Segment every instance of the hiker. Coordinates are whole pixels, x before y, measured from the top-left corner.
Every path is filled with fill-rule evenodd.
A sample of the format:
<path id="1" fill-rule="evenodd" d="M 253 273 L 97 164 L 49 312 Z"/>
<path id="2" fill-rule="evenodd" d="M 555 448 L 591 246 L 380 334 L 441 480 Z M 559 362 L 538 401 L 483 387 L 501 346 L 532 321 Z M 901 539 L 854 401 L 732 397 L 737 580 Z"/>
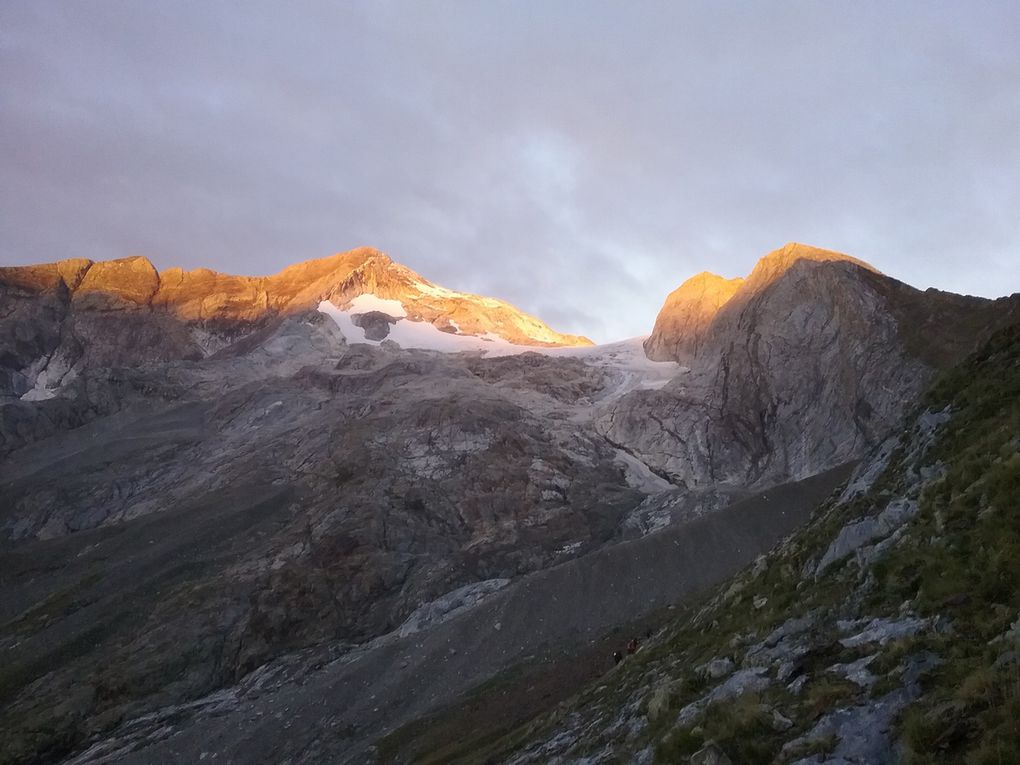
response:
<path id="1" fill-rule="evenodd" d="M 613 657 L 614 665 L 618 665 L 623 659 L 622 653 L 618 650 L 613 652 Z"/>
<path id="2" fill-rule="evenodd" d="M 639 644 L 636 637 L 632 637 L 628 643 L 627 642 L 626 650 L 629 655 L 635 653 L 638 649 Z"/>

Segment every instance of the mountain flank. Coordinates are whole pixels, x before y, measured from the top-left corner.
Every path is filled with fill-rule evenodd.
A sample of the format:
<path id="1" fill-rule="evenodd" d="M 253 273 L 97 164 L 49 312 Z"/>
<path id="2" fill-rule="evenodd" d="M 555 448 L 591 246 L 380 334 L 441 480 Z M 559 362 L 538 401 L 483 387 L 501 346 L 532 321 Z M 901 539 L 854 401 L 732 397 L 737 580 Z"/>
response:
<path id="1" fill-rule="evenodd" d="M 606 437 L 673 483 L 694 487 L 712 485 L 760 486 L 802 478 L 860 455 L 895 427 L 905 407 L 925 389 L 937 372 L 959 362 L 998 329 L 1020 318 L 1020 301 L 1015 297 L 990 300 L 915 289 L 883 275 L 869 265 L 842 254 L 791 243 L 761 259 L 746 280 L 727 281 L 699 274 L 669 297 L 644 348 L 651 356 L 675 361 L 686 370 L 661 389 L 631 391 L 600 417 L 599 427 Z"/>
<path id="2" fill-rule="evenodd" d="M 1020 324 L 996 333 L 982 349 L 939 379 L 911 410 L 902 430 L 867 456 L 843 491 L 820 505 L 808 524 L 714 591 L 687 614 L 664 627 L 640 652 L 543 717 L 448 761 L 526 763 L 574 761 L 788 763 L 815 765 L 846 763 L 994 763 L 1020 760 L 1020 500 Z"/>

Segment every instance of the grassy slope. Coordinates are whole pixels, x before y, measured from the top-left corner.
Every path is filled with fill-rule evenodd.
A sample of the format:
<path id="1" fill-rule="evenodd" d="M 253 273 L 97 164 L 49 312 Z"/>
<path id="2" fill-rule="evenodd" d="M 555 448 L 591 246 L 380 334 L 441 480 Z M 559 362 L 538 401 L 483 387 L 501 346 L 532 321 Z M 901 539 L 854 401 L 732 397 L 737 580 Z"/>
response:
<path id="1" fill-rule="evenodd" d="M 931 650 L 944 662 L 923 679 L 923 695 L 896 720 L 907 762 L 1020 763 L 1020 663 L 1003 663 L 1000 657 L 1020 648 L 1020 628 L 1010 632 L 1020 613 L 1020 324 L 997 333 L 982 350 L 940 379 L 922 401 L 919 411 L 951 409 L 953 415 L 919 459 L 906 449 L 915 434 L 905 432 L 886 469 L 865 494 L 842 504 L 830 499 L 807 526 L 758 564 L 722 586 L 700 609 L 676 621 L 636 656 L 550 712 L 509 733 L 480 752 L 428 759 L 434 762 L 489 762 L 530 751 L 530 761 L 599 753 L 605 762 L 629 762 L 641 751 L 660 762 L 678 762 L 711 738 L 738 763 L 782 761 L 781 745 L 810 730 L 817 719 L 837 708 L 866 704 L 901 685 L 902 658 Z M 808 679 L 798 695 L 779 684 L 712 706 L 693 727 L 677 726 L 676 711 L 703 695 L 709 684 L 694 668 L 713 657 L 732 656 L 740 665 L 741 653 L 787 619 L 810 612 L 821 615 L 800 669 Z M 920 510 L 897 544 L 875 564 L 862 568 L 851 558 L 830 568 L 818 579 L 806 574 L 842 527 L 860 517 L 877 514 L 891 499 L 915 493 Z M 941 627 L 879 646 L 843 648 L 838 641 L 837 619 L 894 617 L 906 611 L 938 621 Z M 826 671 L 826 667 L 876 653 L 870 668 L 878 680 L 869 691 Z M 795 756 L 828 751 L 836 742 L 831 737 L 801 745 Z M 777 731 L 771 721 L 774 708 L 793 721 L 790 730 Z M 942 468 L 921 481 L 911 480 L 914 469 L 935 464 Z M 539 746 L 557 736 L 568 743 L 540 751 Z"/>

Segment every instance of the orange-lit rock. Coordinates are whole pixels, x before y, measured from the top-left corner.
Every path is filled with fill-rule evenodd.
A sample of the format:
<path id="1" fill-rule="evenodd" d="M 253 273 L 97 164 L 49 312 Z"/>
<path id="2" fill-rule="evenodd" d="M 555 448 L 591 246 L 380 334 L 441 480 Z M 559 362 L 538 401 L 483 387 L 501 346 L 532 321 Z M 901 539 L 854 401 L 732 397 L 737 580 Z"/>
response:
<path id="1" fill-rule="evenodd" d="M 186 272 L 178 268 L 172 268 L 160 273 L 160 287 L 152 301 L 152 306 L 157 309 L 165 310 L 186 321 L 204 321 L 233 320 L 256 321 L 267 314 L 268 308 L 268 297 L 263 279 L 231 276 L 206 269 L 198 269 Z"/>
<path id="2" fill-rule="evenodd" d="M 454 291 L 437 286 L 373 248 L 358 249 L 296 264 L 270 276 L 234 276 L 202 268 L 189 271 L 171 267 L 160 274 L 144 256 L 95 263 L 82 259 L 22 267 L 0 268 L 0 293 L 11 296 L 44 293 L 58 307 L 69 301 L 73 309 L 70 319 L 76 327 L 86 328 L 108 312 L 136 311 L 136 335 L 150 337 L 170 333 L 174 341 L 160 351 L 179 358 L 210 353 L 273 319 L 316 309 L 323 299 L 345 308 L 359 295 L 370 293 L 403 303 L 411 321 L 426 321 L 445 331 L 477 335 L 490 333 L 516 344 L 540 346 L 591 345 L 587 338 L 555 332 L 543 322 L 502 301 Z M 53 322 L 65 321 L 61 307 L 51 318 Z M 26 326 L 17 332 L 37 335 L 39 329 Z M 53 342 L 32 345 L 32 353 L 51 346 Z M 46 335 L 60 337 L 56 323 Z M 142 324 L 152 333 L 141 332 Z"/>
<path id="3" fill-rule="evenodd" d="M 159 275 L 152 263 L 144 257 L 133 257 L 122 259 L 93 263 L 88 268 L 77 287 L 67 286 L 73 290 L 75 302 L 84 307 L 113 310 L 148 306 L 159 287 Z"/>
<path id="4" fill-rule="evenodd" d="M 653 332 L 643 344 L 648 358 L 658 361 L 677 360 L 696 353 L 704 341 L 705 332 L 721 307 L 728 302 L 745 281 L 741 278 L 729 279 L 707 272 L 703 272 L 689 279 L 668 296 L 657 318 Z"/>
<path id="5" fill-rule="evenodd" d="M 799 262 L 845 262 L 875 273 L 880 273 L 866 262 L 838 252 L 792 242 L 761 257 L 747 278 L 726 279 L 713 273 L 704 272 L 690 278 L 668 296 L 657 318 L 652 333 L 645 342 L 645 350 L 650 359 L 661 361 L 674 360 L 684 363 L 701 350 L 714 324 L 728 316 L 738 315 L 746 303 L 771 285 Z"/>

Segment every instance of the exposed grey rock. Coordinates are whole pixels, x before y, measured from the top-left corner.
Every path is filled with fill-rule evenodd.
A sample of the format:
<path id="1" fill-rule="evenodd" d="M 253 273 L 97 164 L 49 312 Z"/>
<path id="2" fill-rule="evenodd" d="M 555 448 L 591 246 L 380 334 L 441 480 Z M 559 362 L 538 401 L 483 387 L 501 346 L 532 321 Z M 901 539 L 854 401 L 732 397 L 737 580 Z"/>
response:
<path id="1" fill-rule="evenodd" d="M 734 661 L 727 657 L 715 658 L 697 668 L 697 672 L 704 677 L 711 679 L 718 679 L 726 676 L 732 673 L 735 667 Z"/>
<path id="2" fill-rule="evenodd" d="M 898 544 L 903 537 L 906 531 L 906 527 L 900 527 L 887 537 L 875 544 L 862 547 L 855 551 L 855 556 L 859 569 L 864 570 L 868 569 L 881 559 L 894 547 Z"/>
<path id="3" fill-rule="evenodd" d="M 880 698 L 861 705 L 840 709 L 823 717 L 804 735 L 784 745 L 782 752 L 795 752 L 798 747 L 833 736 L 837 737 L 837 745 L 829 755 L 800 759 L 797 763 L 823 763 L 830 765 L 837 763 L 880 763 L 896 761 L 892 738 L 892 726 L 895 718 L 917 695 L 902 688 Z"/>
<path id="4" fill-rule="evenodd" d="M 807 675 L 800 675 L 787 685 L 787 690 L 795 696 L 800 694 L 809 678 Z"/>
<path id="5" fill-rule="evenodd" d="M 736 572 L 806 519 L 814 505 L 844 479 L 836 475 L 770 491 L 784 500 L 780 507 L 758 496 L 627 543 L 611 546 L 626 505 L 640 499 L 613 470 L 612 449 L 599 440 L 588 442 L 577 422 L 541 429 L 550 439 L 535 440 L 531 416 L 502 397 L 479 395 L 484 386 L 457 359 L 343 347 L 325 369 L 304 364 L 292 377 L 261 377 L 281 362 L 260 345 L 256 375 L 250 356 L 219 361 L 235 376 L 188 377 L 187 390 L 214 400 L 125 410 L 76 431 L 74 439 L 20 450 L 0 467 L 6 491 L 45 508 L 47 486 L 73 479 L 85 491 L 108 485 L 90 467 L 117 453 L 123 497 L 136 485 L 153 486 L 193 473 L 193 505 L 171 491 L 147 493 L 166 506 L 127 505 L 139 514 L 47 540 L 22 541 L 26 553 L 3 558 L 15 586 L 5 591 L 0 616 L 9 621 L 53 592 L 85 580 L 72 612 L 37 628 L 38 638 L 4 650 L 9 661 L 32 661 L 52 641 L 72 640 L 95 625 L 115 623 L 124 606 L 154 608 L 147 620 L 103 643 L 47 675 L 12 706 L 23 720 L 40 719 L 55 727 L 99 713 L 91 696 L 76 700 L 74 708 L 54 707 L 52 698 L 71 698 L 97 665 L 105 677 L 130 689 L 141 673 L 185 665 L 182 680 L 150 698 L 118 696 L 116 710 L 127 722 L 218 690 L 266 663 L 285 665 L 304 651 L 319 652 L 297 682 L 284 676 L 216 715 L 184 710 L 171 722 L 132 723 L 140 750 L 121 758 L 124 762 L 195 761 L 214 736 L 219 756 L 283 758 L 283 747 L 305 741 L 308 761 L 358 761 L 372 736 L 435 709 L 541 646 L 598 636 L 615 624 L 678 602 Z M 390 634 L 419 606 L 464 585 L 464 547 L 473 568 L 519 579 L 458 614 L 403 637 Z M 175 571 L 182 583 L 126 603 L 118 595 L 124 583 L 171 577 Z M 443 480 L 423 482 L 416 447 L 431 432 Z M 580 537 L 590 546 L 587 555 L 561 563 L 558 550 Z M 119 562 L 106 576 L 90 584 L 86 574 L 103 560 Z M 233 487 L 220 486 L 216 472 L 199 469 L 219 458 Z M 159 471 L 152 473 L 145 448 L 165 448 Z M 294 428 L 301 434 L 290 452 L 273 447 Z M 399 439 L 379 440 L 394 421 L 403 423 Z M 533 392 L 529 398 L 538 412 L 549 400 Z M 618 509 L 606 504 L 614 491 L 623 491 Z M 498 433 L 479 447 L 472 434 Z M 105 734 L 109 747 L 119 746 L 120 732 Z M 266 719 L 287 706 L 292 711 L 279 721 Z M 145 554 L 119 558 L 119 549 L 141 550 Z M 239 388 L 224 391 L 224 378 Z"/>
<path id="6" fill-rule="evenodd" d="M 787 660 L 783 661 L 781 660 L 776 668 L 776 680 L 782 683 L 785 683 L 796 673 L 799 668 L 799 663 L 793 660 Z"/>
<path id="7" fill-rule="evenodd" d="M 1014 664 L 1020 663 L 1020 652 L 1013 650 L 1002 652 L 993 663 L 993 669 L 997 669 Z"/>
<path id="8" fill-rule="evenodd" d="M 6 677 L 20 678 L 1 720 L 7 742 L 51 731 L 53 740 L 79 746 L 95 730 L 91 760 L 198 762 L 203 753 L 224 758 L 337 762 L 362 760 L 372 737 L 433 711 L 538 647 L 598 635 L 618 619 L 673 605 L 746 565 L 808 517 L 803 495 L 782 486 L 722 510 L 737 494 L 861 455 L 899 415 L 904 401 L 939 365 L 905 347 L 895 306 L 898 288 L 856 264 L 793 264 L 747 291 L 700 337 L 689 365 L 646 374 L 640 365 L 613 360 L 531 354 L 495 359 L 352 345 L 320 314 L 283 308 L 327 297 L 343 301 L 407 275 L 395 268 L 362 268 L 377 256 L 363 252 L 340 284 L 287 279 L 284 292 L 210 273 L 160 275 L 145 261 L 103 267 L 127 275 L 105 290 L 103 273 L 62 263 L 40 291 L 2 276 L 0 328 L 0 482 L 4 593 L 0 606 Z M 805 620 L 786 623 L 748 653 L 751 659 L 705 696 L 705 705 L 769 685 L 769 666 L 791 667 L 811 647 Z M 630 741 L 644 728 L 634 699 L 571 734 L 569 748 L 605 730 Z M 962 301 L 958 314 L 987 302 Z M 609 747 L 585 757 L 609 759 Z"/>
<path id="9" fill-rule="evenodd" d="M 825 670 L 827 672 L 841 676 L 863 688 L 869 688 L 874 684 L 877 679 L 867 668 L 878 656 L 878 654 L 873 654 L 849 663 L 838 663 L 830 666 Z"/>
<path id="10" fill-rule="evenodd" d="M 698 718 L 709 705 L 735 698 L 749 692 L 755 692 L 763 690 L 770 685 L 772 681 L 766 674 L 767 670 L 763 666 L 747 669 L 741 669 L 730 675 L 727 679 L 700 698 L 682 708 L 677 716 L 676 724 L 680 726 L 688 726 Z"/>
<path id="11" fill-rule="evenodd" d="M 758 557 L 755 561 L 751 571 L 751 577 L 756 579 L 762 576 L 768 569 L 768 561 L 766 556 L 763 555 Z"/>
<path id="12" fill-rule="evenodd" d="M 509 578 L 497 578 L 465 585 L 415 609 L 407 618 L 397 631 L 400 637 L 404 637 L 452 618 L 477 605 L 487 597 L 510 583 Z"/>
<path id="13" fill-rule="evenodd" d="M 784 754 L 796 752 L 802 746 L 834 736 L 838 740 L 835 748 L 829 755 L 817 755 L 796 760 L 803 765 L 835 765 L 839 763 L 881 763 L 898 761 L 895 745 L 893 727 L 895 719 L 904 708 L 920 696 L 921 690 L 918 682 L 921 676 L 939 663 L 939 658 L 927 652 L 907 657 L 902 668 L 903 686 L 879 698 L 857 705 L 840 709 L 824 716 L 807 733 L 785 744 L 782 750 Z"/>
<path id="14" fill-rule="evenodd" d="M 991 323 L 1008 322 L 1012 304 L 965 300 L 942 293 L 916 291 L 877 273 L 859 261 L 801 245 L 790 245 L 765 257 L 746 280 L 721 304 L 703 302 L 695 289 L 696 307 L 674 306 L 680 317 L 671 337 L 650 338 L 649 352 L 660 358 L 665 351 L 691 371 L 659 390 L 638 390 L 624 396 L 599 418 L 599 428 L 613 441 L 674 482 L 692 487 L 718 484 L 763 486 L 859 457 L 886 438 L 904 412 L 904 406 L 924 388 L 935 370 L 962 358 L 982 340 L 965 329 L 967 316 L 1000 316 Z M 916 330 L 917 323 L 938 328 L 938 337 Z M 696 320 L 698 331 L 676 334 Z M 664 329 L 671 317 L 660 315 L 657 325 Z"/>
<path id="15" fill-rule="evenodd" d="M 774 664 L 795 664 L 796 660 L 807 654 L 810 649 L 807 640 L 799 640 L 798 637 L 812 630 L 818 622 L 819 616 L 817 612 L 809 612 L 803 616 L 790 618 L 777 627 L 763 640 L 747 649 L 742 663 L 746 667 L 768 667 Z"/>
<path id="16" fill-rule="evenodd" d="M 847 648 L 856 647 L 873 643 L 883 645 L 891 640 L 911 636 L 929 627 L 931 623 L 930 620 L 916 617 L 908 617 L 899 619 L 879 618 L 872 619 L 863 631 L 846 638 L 840 639 L 838 643 Z"/>
<path id="17" fill-rule="evenodd" d="M 351 321 L 357 326 L 362 328 L 365 332 L 365 338 L 370 340 L 379 341 L 383 340 L 388 336 L 390 329 L 390 325 L 395 324 L 399 319 L 390 316 L 379 311 L 370 311 L 362 314 L 351 314 Z"/>
<path id="18" fill-rule="evenodd" d="M 815 611 L 811 611 L 799 617 L 792 617 L 785 621 L 769 634 L 763 642 L 763 645 L 771 647 L 777 644 L 785 638 L 801 634 L 814 628 L 819 619 L 819 614 Z"/>
<path id="19" fill-rule="evenodd" d="M 772 709 L 772 726 L 775 731 L 786 731 L 793 727 L 793 721 L 784 715 L 777 709 Z"/>
<path id="20" fill-rule="evenodd" d="M 815 570 L 815 577 L 821 576 L 827 568 L 868 544 L 886 537 L 914 517 L 918 510 L 917 502 L 909 499 L 898 499 L 889 503 L 886 508 L 875 517 L 867 518 L 848 524 L 837 535 L 819 561 Z"/>
<path id="21" fill-rule="evenodd" d="M 838 502 L 842 504 L 866 493 L 886 468 L 893 453 L 899 444 L 898 436 L 888 438 L 876 447 L 869 456 L 855 471 L 854 475 L 840 495 Z"/>

